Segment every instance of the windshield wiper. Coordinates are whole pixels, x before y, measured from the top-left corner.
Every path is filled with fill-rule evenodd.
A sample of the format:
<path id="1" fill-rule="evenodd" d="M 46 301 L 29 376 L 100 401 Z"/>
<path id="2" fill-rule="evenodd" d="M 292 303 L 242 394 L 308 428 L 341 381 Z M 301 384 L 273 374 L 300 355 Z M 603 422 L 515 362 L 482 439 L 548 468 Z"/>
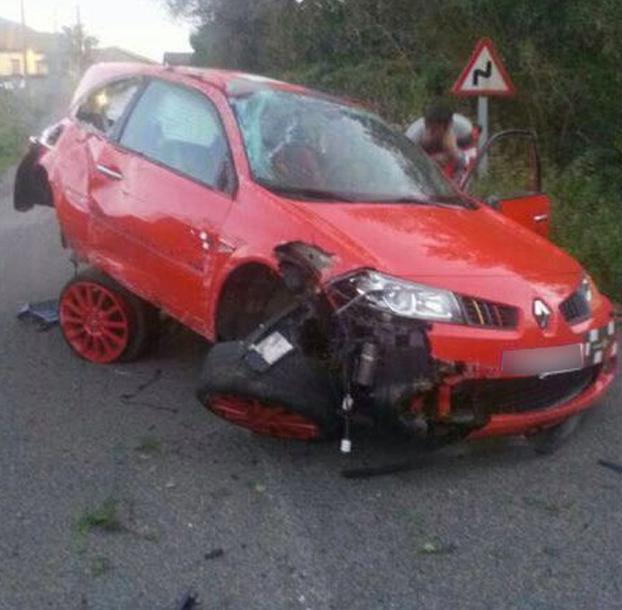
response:
<path id="1" fill-rule="evenodd" d="M 374 200 L 379 203 L 386 204 L 393 204 L 404 203 L 420 205 L 434 205 L 434 202 L 431 200 L 426 200 L 414 197 L 408 196 L 400 196 L 402 197 L 388 198 L 378 198 Z"/>
<path id="2" fill-rule="evenodd" d="M 472 206 L 469 201 L 462 198 L 458 195 L 442 195 L 440 194 L 431 196 L 431 200 L 437 203 L 441 203 L 445 204 L 471 208 Z"/>
<path id="3" fill-rule="evenodd" d="M 266 181 L 260 181 L 259 184 L 270 190 L 286 196 L 290 196 L 294 198 L 299 198 L 323 201 L 350 202 L 355 202 L 350 196 L 345 196 L 341 193 L 318 189 L 295 187 L 291 187 L 277 184 Z"/>

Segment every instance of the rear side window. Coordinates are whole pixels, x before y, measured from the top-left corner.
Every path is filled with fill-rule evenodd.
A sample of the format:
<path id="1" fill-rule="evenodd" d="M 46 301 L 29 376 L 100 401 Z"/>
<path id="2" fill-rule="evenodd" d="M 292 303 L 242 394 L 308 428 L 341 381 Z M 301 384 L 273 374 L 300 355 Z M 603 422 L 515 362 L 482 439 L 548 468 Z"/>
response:
<path id="1" fill-rule="evenodd" d="M 107 135 L 111 135 L 115 126 L 139 88 L 141 79 L 133 78 L 114 82 L 91 93 L 80 105 L 76 113 L 76 118 L 83 123 Z"/>
<path id="2" fill-rule="evenodd" d="M 199 92 L 159 81 L 152 81 L 141 96 L 132 112 L 120 139 L 120 144 L 218 190 L 229 191 L 232 184 L 232 169 L 226 137 L 216 109 L 208 99 Z"/>

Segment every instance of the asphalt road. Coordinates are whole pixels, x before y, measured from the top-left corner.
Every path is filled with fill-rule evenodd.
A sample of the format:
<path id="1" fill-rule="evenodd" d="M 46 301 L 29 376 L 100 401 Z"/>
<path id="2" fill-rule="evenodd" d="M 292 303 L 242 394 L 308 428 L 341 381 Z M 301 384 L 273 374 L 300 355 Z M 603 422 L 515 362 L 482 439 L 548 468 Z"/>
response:
<path id="1" fill-rule="evenodd" d="M 403 457 L 406 449 L 384 440 L 354 441 L 354 455 L 344 459 L 333 444 L 307 446 L 259 438 L 229 425 L 204 412 L 192 394 L 205 345 L 186 331 L 167 334 L 154 354 L 138 363 L 120 366 L 92 366 L 75 358 L 64 344 L 57 329 L 42 333 L 14 318 L 20 302 L 54 297 L 71 274 L 67 253 L 60 248 L 53 210 L 41 209 L 22 215 L 11 211 L 10 179 L 0 181 L 0 610 L 50 609 L 171 610 L 187 590 L 197 591 L 203 609 L 359 609 L 614 610 L 622 607 L 622 475 L 597 465 L 599 457 L 622 462 L 621 376 L 615 387 L 585 421 L 580 431 L 552 457 L 539 457 L 521 440 L 461 446 L 409 473 L 359 481 L 341 479 L 341 468 Z M 116 510 L 95 512 L 107 503 Z"/>

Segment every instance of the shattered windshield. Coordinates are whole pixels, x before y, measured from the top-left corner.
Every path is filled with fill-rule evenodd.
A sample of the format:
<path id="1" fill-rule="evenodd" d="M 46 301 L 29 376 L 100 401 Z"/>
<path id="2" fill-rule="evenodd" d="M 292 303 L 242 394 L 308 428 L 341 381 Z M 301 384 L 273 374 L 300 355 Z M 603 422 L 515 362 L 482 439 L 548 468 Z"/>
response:
<path id="1" fill-rule="evenodd" d="M 462 204 L 461 197 L 419 148 L 399 132 L 371 113 L 359 108 L 308 95 L 270 89 L 263 89 L 230 98 L 240 129 L 254 180 L 273 191 L 297 198 L 323 200 L 420 203 L 435 201 Z"/>

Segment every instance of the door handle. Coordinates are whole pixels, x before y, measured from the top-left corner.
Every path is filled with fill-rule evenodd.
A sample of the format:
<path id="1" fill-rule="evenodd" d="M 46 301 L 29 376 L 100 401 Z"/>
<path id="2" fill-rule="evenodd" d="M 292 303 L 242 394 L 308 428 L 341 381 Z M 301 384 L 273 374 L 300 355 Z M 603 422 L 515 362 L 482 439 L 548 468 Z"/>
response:
<path id="1" fill-rule="evenodd" d="M 119 180 L 123 180 L 123 175 L 118 171 L 104 165 L 100 164 L 96 164 L 96 170 L 100 173 L 112 179 Z"/>
<path id="2" fill-rule="evenodd" d="M 535 222 L 542 222 L 548 220 L 549 215 L 545 213 L 546 214 L 536 214 L 532 217 Z"/>

